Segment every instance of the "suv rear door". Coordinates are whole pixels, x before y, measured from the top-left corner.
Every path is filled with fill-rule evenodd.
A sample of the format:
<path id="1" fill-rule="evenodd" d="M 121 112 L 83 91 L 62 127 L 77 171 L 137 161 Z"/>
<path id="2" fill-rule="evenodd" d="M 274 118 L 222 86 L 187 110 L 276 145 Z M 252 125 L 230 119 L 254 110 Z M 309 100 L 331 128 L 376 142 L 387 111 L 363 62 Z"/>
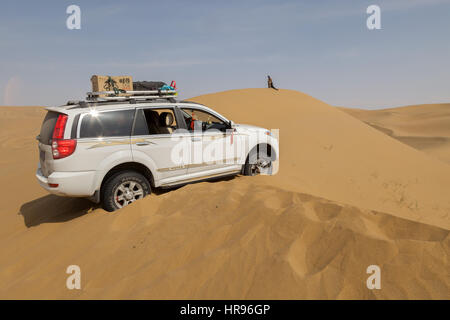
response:
<path id="1" fill-rule="evenodd" d="M 186 157 L 188 157 L 190 152 L 190 135 L 185 131 L 181 133 L 174 106 L 162 106 L 160 107 L 138 107 L 136 111 L 132 142 L 132 150 L 134 159 L 144 163 L 148 167 L 154 170 L 155 178 L 159 180 L 161 185 L 168 184 L 181 180 L 187 174 L 186 163 Z"/>

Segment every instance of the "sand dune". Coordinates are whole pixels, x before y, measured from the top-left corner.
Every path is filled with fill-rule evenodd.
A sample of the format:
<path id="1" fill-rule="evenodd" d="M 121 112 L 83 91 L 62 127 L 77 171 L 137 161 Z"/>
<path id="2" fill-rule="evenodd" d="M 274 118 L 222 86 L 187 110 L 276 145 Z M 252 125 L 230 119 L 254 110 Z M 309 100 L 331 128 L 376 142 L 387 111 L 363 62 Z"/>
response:
<path id="1" fill-rule="evenodd" d="M 428 104 L 378 110 L 365 110 L 345 108 L 340 109 L 361 120 L 375 128 L 408 145 L 423 151 L 432 156 L 450 164 L 450 104 Z"/>
<path id="2" fill-rule="evenodd" d="M 0 108 L 6 120 L 1 122 L 0 133 L 2 192 L 5 200 L 1 207 L 0 298 L 256 298 L 309 298 L 336 299 L 408 298 L 412 299 L 449 298 L 450 281 L 448 273 L 450 247 L 449 228 L 449 208 L 450 166 L 408 146 L 380 132 L 340 110 L 299 92 L 284 90 L 249 89 L 230 91 L 193 98 L 212 107 L 235 121 L 280 129 L 280 171 L 275 177 L 243 177 L 196 184 L 154 194 L 112 214 L 92 206 L 88 200 L 61 198 L 46 194 L 33 179 L 38 152 L 34 140 L 44 113 L 39 108 L 15 109 Z M 67 291 L 65 269 L 72 264 L 80 265 L 82 272 L 82 290 Z M 366 289 L 366 267 L 374 263 L 382 269 L 382 290 Z"/>
<path id="3" fill-rule="evenodd" d="M 291 190 L 310 194 L 365 208 L 391 213 L 398 216 L 441 226 L 450 227 L 450 167 L 442 162 L 431 159 L 426 155 L 385 135 L 342 111 L 300 92 L 288 90 L 272 91 L 261 89 L 246 89 L 218 93 L 191 99 L 211 106 L 237 122 L 248 122 L 268 128 L 280 128 L 280 171 L 276 176 L 267 178 L 267 183 Z"/>

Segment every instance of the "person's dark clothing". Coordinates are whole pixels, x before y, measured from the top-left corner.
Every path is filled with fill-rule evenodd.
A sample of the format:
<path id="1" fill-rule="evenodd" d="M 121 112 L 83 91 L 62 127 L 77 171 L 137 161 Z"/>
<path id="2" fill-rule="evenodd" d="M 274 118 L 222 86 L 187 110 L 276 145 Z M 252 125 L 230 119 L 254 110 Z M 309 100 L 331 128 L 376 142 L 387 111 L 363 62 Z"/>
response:
<path id="1" fill-rule="evenodd" d="M 270 76 L 268 76 L 268 88 L 272 88 L 273 89 L 278 90 L 273 84 L 273 82 Z"/>

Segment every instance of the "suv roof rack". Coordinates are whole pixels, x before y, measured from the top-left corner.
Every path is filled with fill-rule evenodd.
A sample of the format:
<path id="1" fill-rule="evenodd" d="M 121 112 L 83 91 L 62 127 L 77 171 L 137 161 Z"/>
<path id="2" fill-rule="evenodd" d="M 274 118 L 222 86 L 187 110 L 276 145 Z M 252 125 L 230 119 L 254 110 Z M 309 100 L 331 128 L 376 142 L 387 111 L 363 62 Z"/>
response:
<path id="1" fill-rule="evenodd" d="M 178 95 L 176 90 L 159 90 L 137 91 L 131 91 L 122 90 L 118 91 L 110 91 L 88 92 L 86 101 L 98 102 L 109 101 L 135 101 L 142 100 L 167 99 L 173 101 L 174 97 Z M 118 95 L 122 93 L 124 95 Z"/>

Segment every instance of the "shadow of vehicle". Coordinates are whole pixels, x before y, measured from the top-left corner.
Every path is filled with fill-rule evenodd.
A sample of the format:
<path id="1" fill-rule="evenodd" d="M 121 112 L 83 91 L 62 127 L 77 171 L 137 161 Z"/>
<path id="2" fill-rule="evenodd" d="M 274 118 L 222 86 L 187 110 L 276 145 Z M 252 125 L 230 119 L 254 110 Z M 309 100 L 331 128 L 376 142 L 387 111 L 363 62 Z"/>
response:
<path id="1" fill-rule="evenodd" d="M 54 195 L 48 195 L 22 204 L 18 213 L 23 216 L 26 227 L 30 227 L 37 226 L 44 223 L 54 223 L 70 221 L 86 214 L 92 209 L 100 208 L 101 204 L 95 204 L 87 199 L 83 198 L 77 198 L 61 197 Z M 152 190 L 152 194 L 157 196 L 182 188 L 188 184 L 183 184 L 167 188 L 157 188 Z M 214 183 L 231 180 L 235 178 L 234 176 L 230 176 L 224 177 L 213 178 L 197 181 L 192 183 L 207 182 Z"/>
<path id="2" fill-rule="evenodd" d="M 79 217 L 89 212 L 90 209 L 99 207 L 92 202 L 83 198 L 69 198 L 52 195 L 48 195 L 23 204 L 18 213 L 24 217 L 24 222 L 27 227 L 31 227 L 46 223 L 54 223 L 70 221 Z"/>

